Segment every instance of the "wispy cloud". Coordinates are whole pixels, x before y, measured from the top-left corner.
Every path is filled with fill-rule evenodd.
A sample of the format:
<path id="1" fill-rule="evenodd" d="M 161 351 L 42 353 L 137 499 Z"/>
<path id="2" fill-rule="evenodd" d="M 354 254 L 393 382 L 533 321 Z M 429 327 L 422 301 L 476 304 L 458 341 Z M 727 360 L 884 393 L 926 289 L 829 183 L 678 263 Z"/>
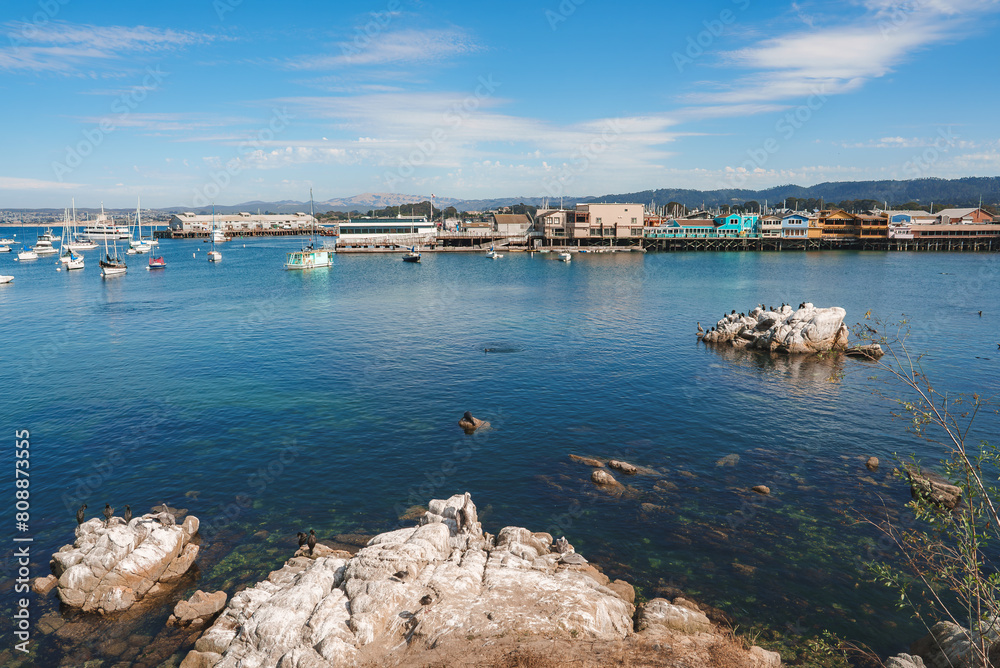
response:
<path id="1" fill-rule="evenodd" d="M 334 45 L 338 53 L 301 57 L 286 61 L 285 65 L 290 69 L 309 70 L 319 70 L 358 66 L 410 65 L 443 60 L 454 56 L 475 52 L 481 49 L 465 32 L 455 28 L 431 30 L 399 30 L 380 34 L 366 44 L 359 46 L 353 42 L 341 42 Z"/>
<path id="2" fill-rule="evenodd" d="M 214 35 L 142 26 L 105 26 L 83 25 L 54 21 L 42 30 L 30 23 L 15 21 L 0 26 L 7 38 L 8 45 L 0 47 L 0 69 L 15 72 L 53 73 L 65 75 L 77 74 L 82 69 L 107 66 L 118 63 L 122 58 L 142 53 L 153 53 L 213 41 Z"/>
<path id="3" fill-rule="evenodd" d="M 739 105 L 803 98 L 818 91 L 830 95 L 857 90 L 869 80 L 887 75 L 914 53 L 945 41 L 961 39 L 977 17 L 998 8 L 998 0 L 925 0 L 903 4 L 895 0 L 870 0 L 863 4 L 861 13 L 847 20 L 840 18 L 836 22 L 799 29 L 764 40 L 754 45 L 720 54 L 721 65 L 737 72 L 749 72 L 728 82 L 707 82 L 706 89 L 687 98 L 700 104 Z M 801 13 L 798 4 L 792 6 Z"/>
<path id="4" fill-rule="evenodd" d="M 22 191 L 29 190 L 36 191 L 59 190 L 68 190 L 81 188 L 83 184 L 51 181 L 27 178 L 9 177 L 4 177 L 0 176 L 0 190 L 5 190 Z"/>

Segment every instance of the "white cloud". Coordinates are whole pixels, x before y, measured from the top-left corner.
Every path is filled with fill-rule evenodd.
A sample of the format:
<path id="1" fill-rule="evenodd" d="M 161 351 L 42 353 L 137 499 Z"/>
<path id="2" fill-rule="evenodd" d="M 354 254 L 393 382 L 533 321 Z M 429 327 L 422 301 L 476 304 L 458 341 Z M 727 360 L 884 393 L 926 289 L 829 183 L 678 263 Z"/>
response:
<path id="1" fill-rule="evenodd" d="M 207 42 L 216 38 L 207 34 L 139 26 L 96 26 L 54 21 L 41 28 L 31 23 L 13 20 L 0 26 L 5 34 L 9 45 L 0 48 L 0 69 L 21 72 L 47 72 L 68 75 L 81 74 L 81 69 L 116 65 L 125 56 L 169 50 Z M 88 72 L 86 76 L 97 76 Z"/>
<path id="2" fill-rule="evenodd" d="M 480 49 L 475 42 L 461 30 L 451 28 L 432 30 L 402 30 L 378 34 L 360 46 L 352 42 L 340 42 L 336 46 L 340 53 L 315 56 L 308 56 L 286 61 L 286 66 L 292 69 L 315 70 L 357 66 L 407 65 L 441 60 L 452 56 L 470 53 Z"/>
<path id="3" fill-rule="evenodd" d="M 9 177 L 0 177 L 0 190 L 13 190 L 17 191 L 32 190 L 68 190 L 82 187 L 82 184 L 75 183 L 55 182 L 43 180 L 27 178 Z"/>
<path id="4" fill-rule="evenodd" d="M 819 91 L 831 95 L 857 90 L 869 80 L 887 75 L 915 52 L 949 40 L 960 40 L 978 16 L 997 7 L 997 0 L 928 0 L 902 4 L 894 0 L 870 0 L 863 5 L 865 11 L 860 15 L 836 24 L 818 25 L 806 30 L 800 29 L 760 41 L 751 46 L 722 53 L 720 57 L 722 66 L 748 73 L 726 83 L 711 82 L 702 91 L 687 98 L 700 104 L 741 105 L 804 98 Z"/>

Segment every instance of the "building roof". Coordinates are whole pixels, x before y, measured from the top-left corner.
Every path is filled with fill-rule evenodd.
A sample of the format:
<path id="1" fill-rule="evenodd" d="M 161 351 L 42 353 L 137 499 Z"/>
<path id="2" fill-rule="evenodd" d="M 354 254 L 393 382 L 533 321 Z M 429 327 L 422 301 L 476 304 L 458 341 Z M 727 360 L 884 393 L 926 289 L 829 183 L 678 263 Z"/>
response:
<path id="1" fill-rule="evenodd" d="M 530 220 L 528 216 L 524 214 L 494 214 L 494 218 L 497 225 L 530 225 Z"/>
<path id="2" fill-rule="evenodd" d="M 982 211 L 982 213 L 988 217 L 992 218 L 992 215 L 978 207 L 973 207 L 971 208 L 953 208 L 945 209 L 936 213 L 935 216 L 942 217 L 947 216 L 952 219 L 961 218 L 972 215 L 978 211 Z"/>

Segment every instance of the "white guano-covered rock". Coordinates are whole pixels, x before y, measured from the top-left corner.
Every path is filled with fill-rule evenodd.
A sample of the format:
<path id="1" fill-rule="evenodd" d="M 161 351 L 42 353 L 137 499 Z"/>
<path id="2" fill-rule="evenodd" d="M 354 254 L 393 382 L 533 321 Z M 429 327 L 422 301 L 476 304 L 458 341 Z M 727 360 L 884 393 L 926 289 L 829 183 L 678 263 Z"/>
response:
<path id="1" fill-rule="evenodd" d="M 804 303 L 797 311 L 786 305 L 773 311 L 757 307 L 746 314 L 729 314 L 720 319 L 714 329 L 706 333 L 701 339 L 707 343 L 728 345 L 789 354 L 808 354 L 835 350 L 842 351 L 847 349 L 849 330 L 843 322 L 847 312 L 841 307 L 818 308 L 810 303 Z"/>
<path id="2" fill-rule="evenodd" d="M 127 525 L 122 518 L 113 517 L 106 527 L 104 520 L 94 518 L 76 527 L 76 540 L 72 546 L 65 546 L 55 553 L 50 564 L 54 575 L 58 576 L 57 591 L 63 603 L 90 612 L 111 613 L 127 609 L 144 596 L 155 584 L 179 578 L 191 567 L 198 552 L 198 546 L 190 542 L 198 527 L 197 519 L 191 517 L 182 525 L 165 525 L 153 514 L 133 518 Z"/>
<path id="3" fill-rule="evenodd" d="M 632 634 L 633 605 L 597 581 L 577 565 L 561 564 L 550 535 L 510 526 L 500 531 L 495 540 L 483 532 L 469 494 L 432 501 L 419 526 L 380 534 L 352 557 L 293 558 L 262 582 L 233 596 L 226 610 L 196 643 L 191 662 L 222 656 L 214 666 L 252 668 L 279 666 L 350 666 L 374 660 L 389 666 L 409 648 L 434 646 L 437 641 L 454 637 L 490 638 L 519 633 L 618 641 Z"/>

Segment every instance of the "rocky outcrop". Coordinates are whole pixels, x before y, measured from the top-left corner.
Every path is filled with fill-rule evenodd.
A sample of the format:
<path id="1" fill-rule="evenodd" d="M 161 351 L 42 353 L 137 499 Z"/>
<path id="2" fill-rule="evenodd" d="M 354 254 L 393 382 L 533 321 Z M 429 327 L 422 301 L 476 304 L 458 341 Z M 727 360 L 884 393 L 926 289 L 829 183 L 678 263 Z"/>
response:
<path id="1" fill-rule="evenodd" d="M 455 634 L 489 637 L 517 631 L 598 639 L 624 638 L 632 632 L 632 604 L 582 571 L 586 566 L 561 563 L 566 555 L 552 550 L 552 536 L 517 527 L 506 527 L 494 538 L 483 532 L 469 494 L 431 502 L 420 526 L 377 535 L 354 558 L 322 557 L 312 560 L 295 557 L 261 583 L 235 595 L 221 617 L 195 644 L 195 654 L 222 657 L 213 665 L 251 668 L 267 666 L 349 666 L 371 657 L 385 657 L 410 643 L 432 646 L 440 639 Z"/>
<path id="2" fill-rule="evenodd" d="M 969 634 L 968 630 L 951 622 L 939 622 L 930 628 L 929 634 L 911 645 L 910 653 L 923 660 L 922 665 L 928 668 L 981 668 L 984 664 L 981 659 L 982 647 L 986 648 L 988 664 L 993 666 L 1000 665 L 1000 636 L 996 629 L 988 629 L 983 633 Z M 905 668 L 910 668 L 901 658 L 902 654 L 899 658 Z M 914 663 L 919 667 L 921 663 Z"/>
<path id="3" fill-rule="evenodd" d="M 719 320 L 715 327 L 701 338 L 706 343 L 792 354 L 797 353 L 809 354 L 834 350 L 843 351 L 848 348 L 848 328 L 842 323 L 847 311 L 839 307 L 817 308 L 810 303 L 806 303 L 796 310 L 786 305 L 776 310 L 766 310 L 759 306 L 745 314 L 732 313 Z"/>
<path id="4" fill-rule="evenodd" d="M 459 421 L 459 425 L 467 434 L 471 434 L 480 429 L 489 428 L 490 424 L 489 422 L 476 418 L 467 410 Z"/>
<path id="5" fill-rule="evenodd" d="M 620 486 L 620 483 L 609 473 L 601 469 L 597 469 L 592 472 L 591 477 L 592 482 L 598 485 L 611 487 Z"/>
<path id="6" fill-rule="evenodd" d="M 480 647 L 541 637 L 579 644 L 584 653 L 596 642 L 622 642 L 636 636 L 633 624 L 635 590 L 626 581 L 611 581 L 580 556 L 567 541 L 519 527 L 505 527 L 494 537 L 484 532 L 469 494 L 431 501 L 420 525 L 375 536 L 355 556 L 294 557 L 264 581 L 235 595 L 224 612 L 202 636 L 181 665 L 185 668 L 339 667 L 375 663 L 379 665 L 424 665 L 414 654 L 441 652 L 452 645 L 465 646 L 464 656 L 477 655 L 468 645 Z M 642 615 L 644 634 L 692 633 L 711 639 L 712 626 L 702 613 L 657 599 L 646 606 Z M 764 666 L 757 654 L 744 652 L 747 666 Z"/>
<path id="7" fill-rule="evenodd" d="M 107 527 L 103 520 L 95 518 L 77 526 L 75 544 L 65 546 L 54 554 L 50 566 L 57 579 L 58 595 L 64 604 L 87 611 L 108 613 L 126 610 L 152 590 L 156 584 L 180 578 L 192 565 L 200 548 L 190 541 L 198 531 L 198 518 L 189 515 L 179 526 L 170 512 L 135 517 L 127 525 L 122 518 L 112 517 Z"/>
<path id="8" fill-rule="evenodd" d="M 220 591 L 211 594 L 198 590 L 190 599 L 179 601 L 176 605 L 172 614 L 168 620 L 168 624 L 185 625 L 202 622 L 212 617 L 224 608 L 227 600 L 226 592 Z"/>

